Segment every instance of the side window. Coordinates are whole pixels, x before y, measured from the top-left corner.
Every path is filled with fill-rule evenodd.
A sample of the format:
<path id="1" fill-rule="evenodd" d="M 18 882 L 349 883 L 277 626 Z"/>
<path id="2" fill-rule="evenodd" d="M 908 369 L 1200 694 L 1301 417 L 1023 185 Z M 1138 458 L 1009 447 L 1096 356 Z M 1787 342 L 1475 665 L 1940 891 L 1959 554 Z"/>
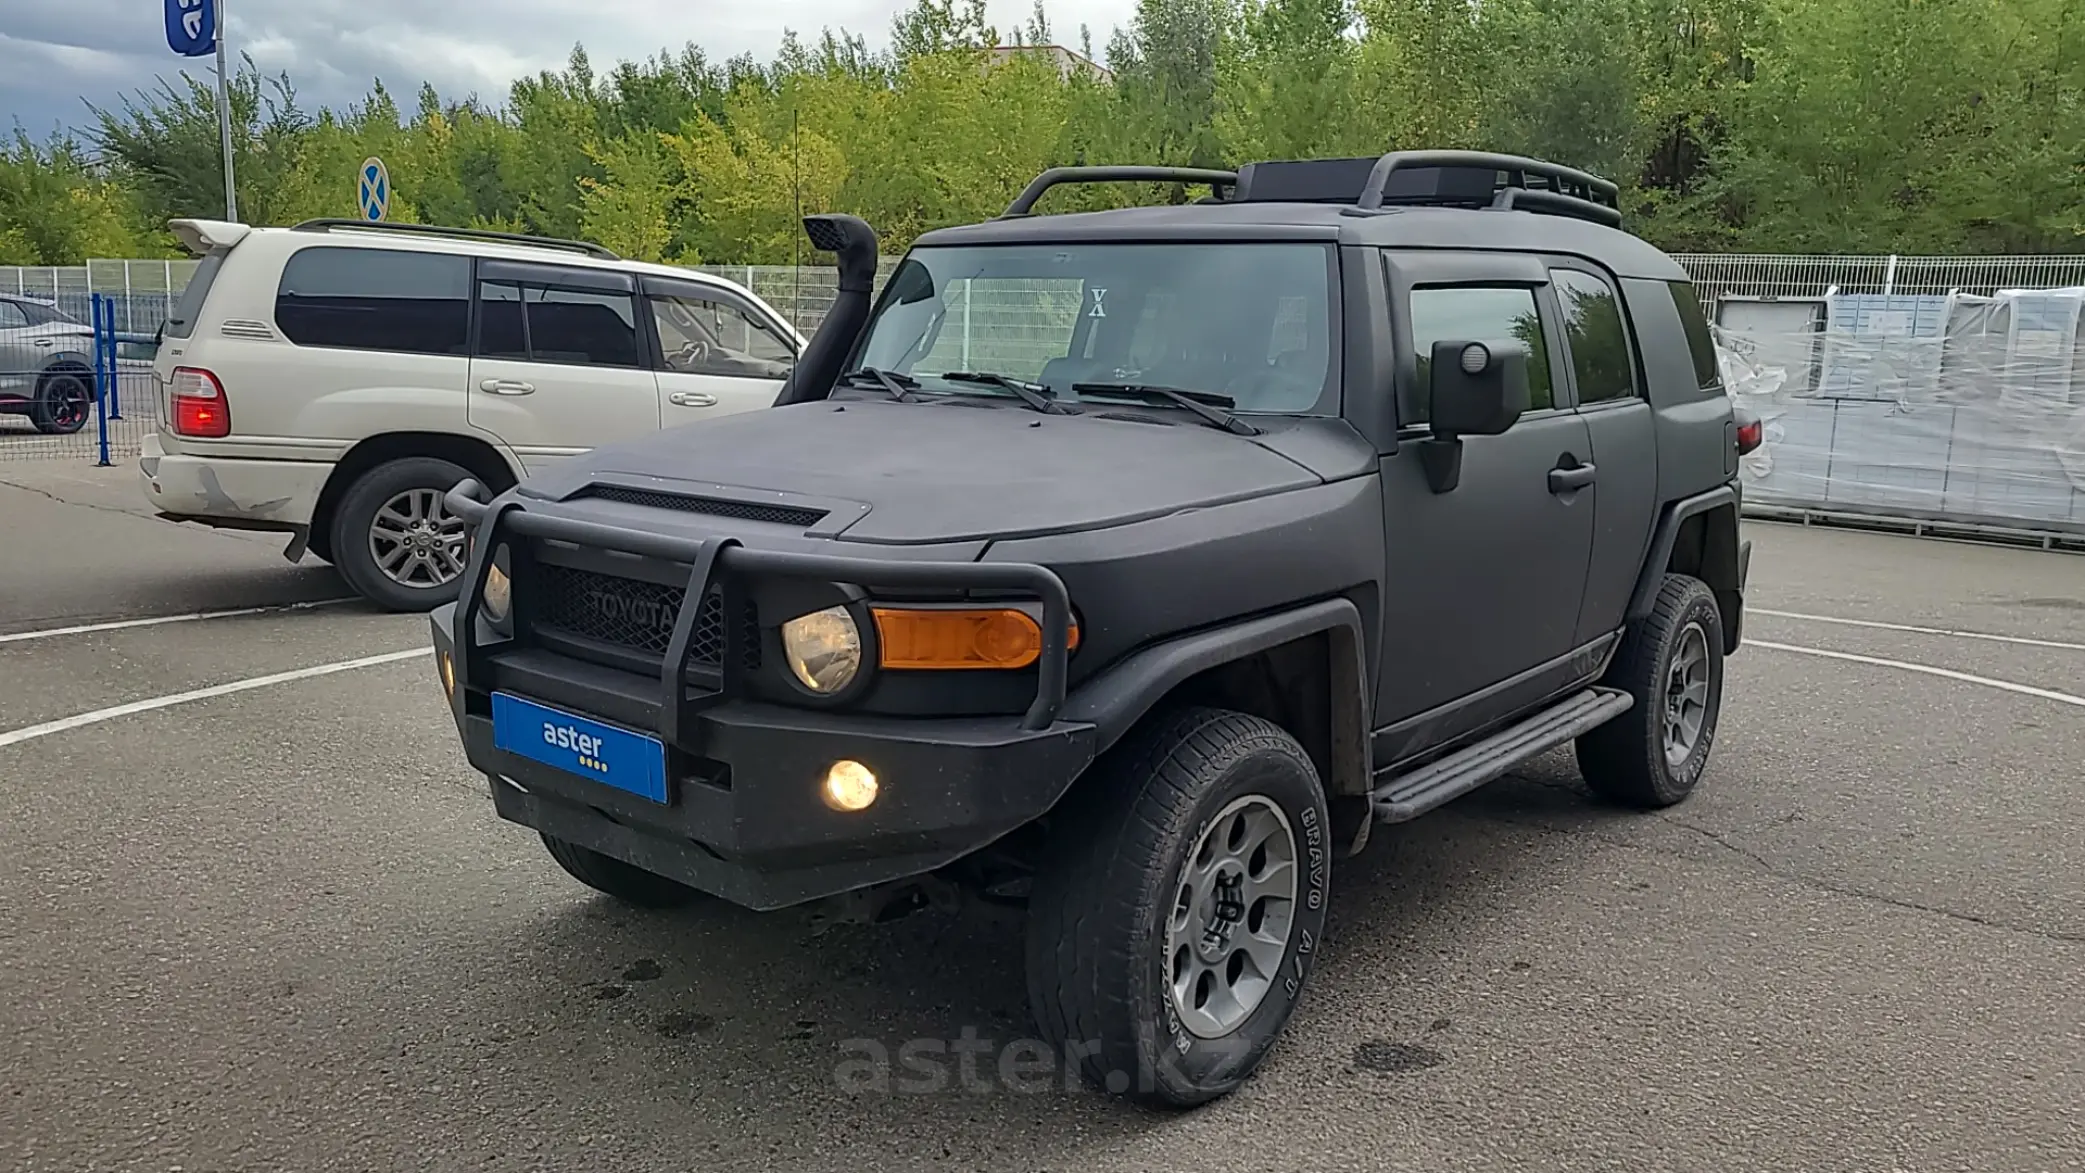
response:
<path id="1" fill-rule="evenodd" d="M 471 261 L 461 256 L 406 251 L 324 246 L 305 248 L 291 257 L 281 276 L 275 310 L 276 324 L 293 343 L 308 346 L 437 355 L 467 355 Z"/>
<path id="2" fill-rule="evenodd" d="M 1691 282 L 1672 281 L 1667 283 L 1684 328 L 1699 386 L 1705 390 L 1721 385 L 1721 372 L 1708 320 L 1695 288 Z"/>
<path id="3" fill-rule="evenodd" d="M 16 329 L 25 328 L 29 323 L 27 317 L 19 306 L 11 302 L 0 301 L 0 329 Z"/>
<path id="4" fill-rule="evenodd" d="M 664 368 L 682 373 L 767 379 L 786 377 L 796 358 L 786 337 L 729 303 L 688 293 L 652 294 L 648 300 L 659 338 Z"/>
<path id="5" fill-rule="evenodd" d="M 1528 287 L 1443 286 L 1413 288 L 1410 297 L 1410 318 L 1417 359 L 1417 378 L 1410 394 L 1402 397 L 1400 422 L 1406 425 L 1424 423 L 1429 418 L 1428 405 L 1429 369 L 1433 344 L 1440 341 L 1498 339 L 1517 339 L 1529 349 L 1530 411 L 1554 407 L 1554 400 L 1546 340 L 1534 291 Z"/>
<path id="6" fill-rule="evenodd" d="M 523 315 L 521 286 L 511 284 L 487 282 L 480 285 L 480 328 L 478 353 L 481 357 L 525 361 L 529 355 Z"/>
<path id="7" fill-rule="evenodd" d="M 1613 287 L 1603 278 L 1578 270 L 1554 269 L 1551 276 L 1563 313 L 1563 324 L 1578 388 L 1579 402 L 1584 405 L 1634 398 L 1639 394 L 1619 297 Z"/>
<path id="8" fill-rule="evenodd" d="M 537 362 L 606 367 L 639 368 L 642 364 L 634 294 L 538 287 L 524 287 L 524 301 L 530 358 Z"/>

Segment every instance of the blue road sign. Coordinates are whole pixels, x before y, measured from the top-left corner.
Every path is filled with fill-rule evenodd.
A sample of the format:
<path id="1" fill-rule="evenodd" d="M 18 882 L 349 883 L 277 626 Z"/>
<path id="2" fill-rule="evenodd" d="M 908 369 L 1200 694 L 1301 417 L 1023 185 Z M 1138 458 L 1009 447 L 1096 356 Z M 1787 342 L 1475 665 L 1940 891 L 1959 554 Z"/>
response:
<path id="1" fill-rule="evenodd" d="M 380 158 L 372 157 L 363 162 L 358 174 L 358 205 L 364 219 L 372 222 L 383 221 L 387 213 L 391 192 L 387 170 Z"/>
<path id="2" fill-rule="evenodd" d="M 185 57 L 200 57 L 215 53 L 217 34 L 217 0 L 165 0 L 165 24 L 167 41 L 173 53 Z"/>

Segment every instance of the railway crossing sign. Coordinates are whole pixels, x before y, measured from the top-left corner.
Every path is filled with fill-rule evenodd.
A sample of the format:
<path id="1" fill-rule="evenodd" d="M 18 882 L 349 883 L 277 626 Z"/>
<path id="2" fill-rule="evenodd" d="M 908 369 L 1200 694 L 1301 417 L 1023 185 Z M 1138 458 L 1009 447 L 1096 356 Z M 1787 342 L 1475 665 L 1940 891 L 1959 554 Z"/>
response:
<path id="1" fill-rule="evenodd" d="M 376 223 L 385 219 L 390 201 L 391 188 L 386 167 L 378 157 L 370 157 L 363 162 L 358 173 L 358 205 L 363 218 Z"/>

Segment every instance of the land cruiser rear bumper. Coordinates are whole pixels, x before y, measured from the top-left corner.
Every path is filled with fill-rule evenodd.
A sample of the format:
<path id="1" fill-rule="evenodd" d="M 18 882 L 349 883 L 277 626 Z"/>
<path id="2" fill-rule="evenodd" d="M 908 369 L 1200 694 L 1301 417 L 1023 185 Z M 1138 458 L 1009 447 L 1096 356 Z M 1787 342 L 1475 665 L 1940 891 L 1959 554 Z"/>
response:
<path id="1" fill-rule="evenodd" d="M 699 542 L 525 510 L 509 499 L 487 508 L 470 500 L 468 483 L 450 495 L 450 509 L 478 522 L 460 599 L 429 616 L 437 658 L 468 759 L 487 779 L 500 817 L 598 851 L 746 907 L 768 910 L 927 872 L 988 844 L 1049 810 L 1093 759 L 1098 733 L 1093 725 L 1055 719 L 1064 701 L 1070 614 L 1062 583 L 1041 567 L 975 563 L 927 563 L 748 550 L 727 539 Z M 1030 588 L 1043 598 L 1044 651 L 1034 706 L 1022 717 L 915 719 L 807 710 L 760 702 L 741 695 L 729 667 L 707 681 L 688 671 L 693 616 L 682 616 L 656 681 L 568 660 L 494 631 L 481 610 L 489 552 L 508 535 L 571 542 L 692 566 L 682 608 L 699 605 L 713 580 L 739 572 L 810 576 L 864 586 L 938 585 Z M 821 797 L 828 771 L 839 761 L 860 762 L 877 776 L 876 799 L 861 811 L 837 811 Z M 582 757 L 574 769 L 544 762 L 562 755 L 515 741 L 517 727 L 528 736 L 551 736 L 568 727 Z M 630 750 L 629 762 L 608 760 L 617 746 Z"/>

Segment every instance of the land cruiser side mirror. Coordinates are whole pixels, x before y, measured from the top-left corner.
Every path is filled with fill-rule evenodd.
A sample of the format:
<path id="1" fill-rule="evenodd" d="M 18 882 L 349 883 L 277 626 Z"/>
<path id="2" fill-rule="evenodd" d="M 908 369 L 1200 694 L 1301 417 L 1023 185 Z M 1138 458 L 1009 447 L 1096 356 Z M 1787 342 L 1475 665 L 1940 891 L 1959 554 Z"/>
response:
<path id="1" fill-rule="evenodd" d="M 1528 410 L 1531 400 L 1527 347 L 1516 341 L 1455 340 L 1435 342 L 1426 364 L 1431 437 L 1418 443 L 1419 456 L 1432 490 L 1437 494 L 1452 491 L 1459 485 L 1463 435 L 1498 435 L 1508 430 Z"/>

